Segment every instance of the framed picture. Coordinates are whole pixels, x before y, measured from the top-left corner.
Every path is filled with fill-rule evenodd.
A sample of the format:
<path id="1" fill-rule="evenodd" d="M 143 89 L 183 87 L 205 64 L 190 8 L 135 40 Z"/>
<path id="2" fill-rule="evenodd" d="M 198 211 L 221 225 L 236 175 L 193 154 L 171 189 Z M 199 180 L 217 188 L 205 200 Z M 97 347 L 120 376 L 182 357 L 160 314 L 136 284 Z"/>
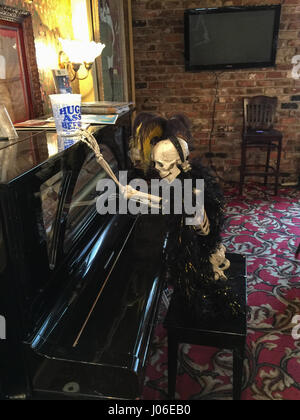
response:
<path id="1" fill-rule="evenodd" d="M 93 35 L 95 41 L 104 43 L 106 45 L 100 57 L 96 58 L 96 66 L 99 84 L 98 89 L 100 101 L 135 101 L 134 62 L 132 36 L 132 19 L 131 0 L 91 0 L 92 9 Z"/>
<path id="2" fill-rule="evenodd" d="M 23 10 L 4 5 L 0 5 L 0 91 L 1 103 L 4 104 L 13 123 L 21 122 L 28 119 L 37 117 L 43 114 L 43 104 L 40 86 L 39 75 L 36 59 L 36 52 L 34 46 L 34 39 L 31 15 L 28 11 Z"/>
<path id="3" fill-rule="evenodd" d="M 22 29 L 20 23 L 13 23 L 0 20 L 0 92 L 1 100 L 4 104 L 13 122 L 18 122 L 30 118 L 30 89 L 28 81 L 28 73 L 25 58 L 25 52 Z"/>
<path id="4" fill-rule="evenodd" d="M 61 94 L 72 93 L 72 89 L 69 78 L 68 71 L 65 69 L 53 69 L 52 72 L 54 80 L 56 92 L 57 94 Z"/>

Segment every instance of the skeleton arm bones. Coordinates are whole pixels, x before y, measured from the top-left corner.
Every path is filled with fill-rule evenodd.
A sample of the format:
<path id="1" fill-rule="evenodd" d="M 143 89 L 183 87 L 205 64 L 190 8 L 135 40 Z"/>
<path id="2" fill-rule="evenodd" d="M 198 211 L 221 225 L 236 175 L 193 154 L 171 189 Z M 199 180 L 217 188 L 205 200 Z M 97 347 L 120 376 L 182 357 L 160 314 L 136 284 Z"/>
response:
<path id="1" fill-rule="evenodd" d="M 160 208 L 161 199 L 160 197 L 149 194 L 133 189 L 130 185 L 125 185 L 127 186 L 120 186 L 120 189 L 122 194 L 126 199 L 131 200 L 138 202 L 142 204 L 148 205 L 152 208 Z"/>
<path id="2" fill-rule="evenodd" d="M 221 242 L 218 247 L 214 253 L 210 255 L 209 260 L 213 268 L 215 280 L 224 279 L 228 279 L 224 273 L 230 266 L 230 261 L 226 257 L 226 248 Z M 208 236 L 210 233 L 210 223 L 206 212 L 204 208 L 195 221 L 194 228 L 198 236 Z M 196 195 L 200 193 L 200 191 L 195 189 L 194 192 Z"/>

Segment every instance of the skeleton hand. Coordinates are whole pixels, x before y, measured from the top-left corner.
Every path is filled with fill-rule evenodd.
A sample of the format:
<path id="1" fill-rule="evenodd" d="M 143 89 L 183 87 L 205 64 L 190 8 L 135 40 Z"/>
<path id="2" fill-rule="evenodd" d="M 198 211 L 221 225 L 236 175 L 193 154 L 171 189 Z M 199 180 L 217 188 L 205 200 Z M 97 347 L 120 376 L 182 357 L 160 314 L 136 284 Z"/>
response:
<path id="1" fill-rule="evenodd" d="M 148 205 L 152 208 L 160 208 L 161 197 L 160 199 L 160 197 L 145 193 L 142 192 L 134 189 L 131 186 L 127 185 L 120 188 L 123 197 L 126 199 L 135 201 L 141 204 Z"/>
<path id="2" fill-rule="evenodd" d="M 226 274 L 225 276 L 224 271 L 228 269 L 230 266 L 230 262 L 226 257 L 225 253 L 226 251 L 226 247 L 222 244 L 220 244 L 220 245 L 216 252 L 210 256 L 210 261 L 213 267 L 213 270 L 215 274 L 215 280 L 219 280 L 220 278 L 227 279 Z"/>
<path id="3" fill-rule="evenodd" d="M 195 216 L 194 215 L 193 225 L 195 230 L 198 235 L 203 236 L 208 236 L 210 232 L 210 223 L 205 210 L 203 200 L 200 195 L 201 194 L 201 190 L 195 188 L 194 187 L 193 191 L 194 195 L 195 193 L 196 201 L 198 204 Z"/>

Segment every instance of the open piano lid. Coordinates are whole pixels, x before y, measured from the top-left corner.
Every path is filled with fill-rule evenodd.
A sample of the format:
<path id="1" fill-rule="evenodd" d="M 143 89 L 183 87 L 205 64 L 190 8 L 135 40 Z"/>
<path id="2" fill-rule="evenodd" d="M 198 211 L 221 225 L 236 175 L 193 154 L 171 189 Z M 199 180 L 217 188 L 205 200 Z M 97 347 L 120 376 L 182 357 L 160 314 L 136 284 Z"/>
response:
<path id="1" fill-rule="evenodd" d="M 5 214 L 3 221 L 8 237 L 14 237 L 13 249 L 10 242 L 5 242 L 6 251 L 13 254 L 17 245 L 19 255 L 13 271 L 7 271 L 3 280 L 8 295 L 13 295 L 13 299 L 3 298 L 3 305 L 7 300 L 7 320 L 13 319 L 14 325 L 19 329 L 11 343 L 7 340 L 7 346 L 17 350 L 11 351 L 3 371 L 9 382 L 3 389 L 4 398 L 19 394 L 34 399 L 47 398 L 78 399 L 111 398 L 134 399 L 140 397 L 143 383 L 145 362 L 147 357 L 163 282 L 161 274 L 166 235 L 165 220 L 163 216 L 145 215 L 138 217 L 127 215 L 102 216 L 86 213 L 86 224 L 79 235 L 71 236 L 71 247 L 64 256 L 64 238 L 57 234 L 60 251 L 57 257 L 58 264 L 50 270 L 47 252 L 47 236 L 44 231 L 42 193 L 41 189 L 50 179 L 58 177 L 60 186 L 74 186 L 82 167 L 89 178 L 86 195 L 79 191 L 78 200 L 85 202 L 93 188 L 94 180 L 101 176 L 90 162 L 88 149 L 83 145 L 77 144 L 66 150 L 52 150 L 57 139 L 46 137 L 45 133 L 26 134 L 27 138 L 21 138 L 15 143 L 2 148 L 0 153 L 5 164 L 0 184 L 0 192 L 9 198 L 6 206 L 1 209 Z M 117 150 L 119 141 L 113 141 L 113 130 L 106 128 L 99 132 L 101 144 L 106 145 L 109 150 Z M 65 202 L 56 204 L 61 216 L 71 206 L 71 191 L 62 189 Z M 26 384 L 14 385 L 24 359 L 25 366 L 24 372 Z M 67 222 L 67 217 L 56 217 L 55 227 Z M 18 161 L 18 165 L 9 165 L 13 160 Z M 11 367 L 18 364 L 15 374 Z M 71 222 L 77 220 L 77 212 Z"/>

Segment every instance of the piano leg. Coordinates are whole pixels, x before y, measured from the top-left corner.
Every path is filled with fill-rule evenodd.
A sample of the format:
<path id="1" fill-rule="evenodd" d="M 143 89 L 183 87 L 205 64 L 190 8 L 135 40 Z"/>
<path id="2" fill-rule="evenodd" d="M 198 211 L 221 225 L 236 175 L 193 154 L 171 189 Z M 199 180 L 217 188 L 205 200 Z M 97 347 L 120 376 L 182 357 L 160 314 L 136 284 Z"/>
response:
<path id="1" fill-rule="evenodd" d="M 168 337 L 168 395 L 170 399 L 175 399 L 176 386 L 177 370 L 177 359 L 179 343 L 175 335 L 173 335 L 169 330 Z"/>

